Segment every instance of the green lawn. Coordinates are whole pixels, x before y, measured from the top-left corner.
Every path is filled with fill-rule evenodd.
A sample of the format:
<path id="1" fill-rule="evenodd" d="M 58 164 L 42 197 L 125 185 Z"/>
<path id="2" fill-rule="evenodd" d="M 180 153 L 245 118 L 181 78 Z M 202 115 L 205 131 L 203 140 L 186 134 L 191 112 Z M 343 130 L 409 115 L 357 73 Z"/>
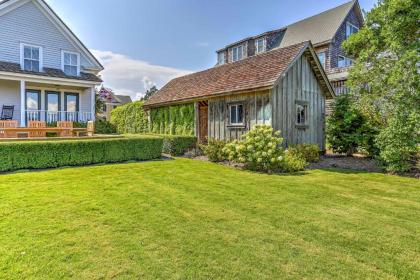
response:
<path id="1" fill-rule="evenodd" d="M 0 175 L 0 279 L 60 279 L 64 278 L 87 279 L 266 279 L 288 278 L 293 279 L 420 279 L 420 185 L 419 180 L 379 174 L 355 173 L 336 170 L 317 170 L 298 175 L 265 175 L 236 170 L 210 163 L 183 159 L 175 160 L 63 169 L 59 170 L 4 175 Z"/>

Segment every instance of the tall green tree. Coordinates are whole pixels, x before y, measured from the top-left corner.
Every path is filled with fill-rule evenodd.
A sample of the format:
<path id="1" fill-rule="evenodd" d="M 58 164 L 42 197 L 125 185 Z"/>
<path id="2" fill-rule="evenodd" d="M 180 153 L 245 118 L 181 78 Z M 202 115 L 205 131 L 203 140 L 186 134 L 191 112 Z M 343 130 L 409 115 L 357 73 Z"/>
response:
<path id="1" fill-rule="evenodd" d="M 156 86 L 152 86 L 151 88 L 146 91 L 145 96 L 141 98 L 141 101 L 145 101 L 149 99 L 152 95 L 158 91 L 157 87 Z"/>
<path id="2" fill-rule="evenodd" d="M 367 13 L 364 27 L 357 33 L 350 37 L 344 44 L 344 48 L 349 55 L 355 58 L 355 64 L 350 73 L 348 84 L 359 108 L 372 119 L 381 124 L 381 130 L 376 140 L 380 150 L 380 157 L 390 171 L 407 171 L 414 162 L 413 158 L 418 154 L 420 123 L 420 93 L 419 84 L 420 68 L 419 57 L 420 43 L 419 36 L 420 0 L 379 0 L 373 9 Z M 401 134 L 401 127 L 407 121 L 411 122 Z"/>

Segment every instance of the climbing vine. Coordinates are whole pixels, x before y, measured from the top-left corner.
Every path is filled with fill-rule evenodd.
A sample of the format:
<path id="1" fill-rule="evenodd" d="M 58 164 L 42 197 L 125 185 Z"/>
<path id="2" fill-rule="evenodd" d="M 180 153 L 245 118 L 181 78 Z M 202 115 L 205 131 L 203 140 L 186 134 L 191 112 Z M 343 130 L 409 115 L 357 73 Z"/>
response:
<path id="1" fill-rule="evenodd" d="M 165 107 L 151 109 L 150 115 L 151 119 L 150 128 L 152 133 L 162 134 L 179 135 L 194 135 L 194 104 L 187 104 L 183 105 L 180 105 Z"/>

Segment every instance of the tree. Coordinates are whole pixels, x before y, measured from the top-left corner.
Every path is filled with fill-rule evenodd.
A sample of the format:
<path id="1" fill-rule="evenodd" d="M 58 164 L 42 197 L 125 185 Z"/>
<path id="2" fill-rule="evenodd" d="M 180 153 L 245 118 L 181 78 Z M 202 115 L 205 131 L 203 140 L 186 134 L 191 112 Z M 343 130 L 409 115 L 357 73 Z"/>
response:
<path id="1" fill-rule="evenodd" d="M 420 68 L 418 51 L 420 47 L 418 23 L 418 17 L 420 13 L 420 5 L 418 0 L 379 0 L 373 9 L 367 13 L 364 27 L 357 33 L 351 36 L 343 45 L 347 53 L 355 59 L 355 64 L 350 73 L 347 85 L 355 98 L 357 107 L 365 114 L 380 124 L 380 135 L 375 139 L 380 149 L 380 158 L 390 171 L 406 171 L 413 165 L 408 161 L 418 152 L 420 124 L 420 105 L 419 74 Z M 407 120 L 415 121 L 405 128 L 403 134 L 399 133 Z M 390 145 L 394 141 L 398 141 L 398 145 Z M 389 155 L 393 155 L 392 161 Z M 387 145 L 380 145 L 387 142 Z"/>
<path id="2" fill-rule="evenodd" d="M 334 152 L 344 153 L 350 156 L 359 150 L 364 150 L 368 152 L 372 155 L 375 154 L 376 149 L 372 140 L 377 133 L 368 121 L 368 119 L 355 107 L 351 96 L 346 94 L 337 97 L 332 105 L 332 113 L 328 119 L 327 132 L 327 139 L 329 144 Z"/>
<path id="3" fill-rule="evenodd" d="M 95 97 L 95 111 L 96 115 L 103 113 L 103 108 L 105 104 L 105 103 L 102 99 L 99 94 L 96 94 Z"/>
<path id="4" fill-rule="evenodd" d="M 152 86 L 151 88 L 146 91 L 145 96 L 141 98 L 141 101 L 145 101 L 149 99 L 152 95 L 158 91 L 157 87 L 156 86 Z"/>

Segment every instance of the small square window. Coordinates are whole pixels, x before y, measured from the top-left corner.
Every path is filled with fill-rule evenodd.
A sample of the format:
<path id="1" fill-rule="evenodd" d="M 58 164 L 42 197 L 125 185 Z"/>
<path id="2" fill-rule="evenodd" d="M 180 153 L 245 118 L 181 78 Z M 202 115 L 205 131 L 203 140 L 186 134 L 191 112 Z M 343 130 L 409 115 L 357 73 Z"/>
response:
<path id="1" fill-rule="evenodd" d="M 296 124 L 299 125 L 306 125 L 307 123 L 307 111 L 308 105 L 296 104 Z"/>
<path id="2" fill-rule="evenodd" d="M 230 125 L 244 125 L 244 114 L 243 105 L 241 104 L 237 104 L 233 105 L 230 105 L 229 108 L 230 115 L 229 118 L 230 122 L 229 120 Z"/>

